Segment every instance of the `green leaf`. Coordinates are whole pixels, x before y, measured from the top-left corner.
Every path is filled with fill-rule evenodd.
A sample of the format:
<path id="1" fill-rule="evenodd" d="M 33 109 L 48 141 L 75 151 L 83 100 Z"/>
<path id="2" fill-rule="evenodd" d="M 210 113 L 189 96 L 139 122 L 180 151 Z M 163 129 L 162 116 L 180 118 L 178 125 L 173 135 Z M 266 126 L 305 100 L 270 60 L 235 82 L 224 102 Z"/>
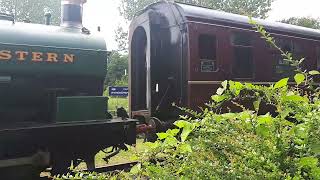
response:
<path id="1" fill-rule="evenodd" d="M 188 122 L 186 122 L 184 128 L 183 126 L 183 130 L 181 134 L 181 141 L 184 142 L 185 142 L 185 141 L 191 132 L 194 130 L 195 126 L 195 125 Z"/>
<path id="2" fill-rule="evenodd" d="M 188 153 L 192 152 L 192 148 L 191 148 L 190 144 L 183 143 L 181 144 L 180 144 L 178 148 L 181 153 Z"/>
<path id="3" fill-rule="evenodd" d="M 221 84 L 223 88 L 223 89 L 227 89 L 228 81 L 223 81 Z"/>
<path id="4" fill-rule="evenodd" d="M 138 174 L 141 170 L 141 164 L 140 163 L 136 165 L 131 168 L 130 173 L 134 174 L 134 175 Z"/>
<path id="5" fill-rule="evenodd" d="M 179 129 L 169 129 L 169 131 L 168 129 L 166 133 L 172 136 L 176 136 L 180 131 Z"/>
<path id="6" fill-rule="evenodd" d="M 210 98 L 213 98 L 211 99 L 217 103 L 219 103 L 223 101 L 227 98 L 227 96 L 221 95 L 214 95 Z"/>
<path id="7" fill-rule="evenodd" d="M 259 111 L 260 107 L 261 99 L 257 99 L 259 100 L 253 102 L 253 105 L 255 109 L 255 111 Z"/>
<path id="8" fill-rule="evenodd" d="M 218 95 L 222 95 L 224 93 L 225 89 L 222 88 L 218 88 L 216 94 Z"/>
<path id="9" fill-rule="evenodd" d="M 222 114 L 221 116 L 226 119 L 236 119 L 238 115 L 239 114 L 233 113 L 224 113 L 226 114 Z"/>
<path id="10" fill-rule="evenodd" d="M 308 137 L 308 132 L 305 124 L 300 124 L 295 127 L 295 131 L 296 137 L 298 137 L 304 139 Z"/>
<path id="11" fill-rule="evenodd" d="M 300 73 L 299 73 L 294 76 L 295 82 L 298 84 L 296 85 L 300 85 L 305 79 L 305 75 Z"/>
<path id="12" fill-rule="evenodd" d="M 318 163 L 318 159 L 314 157 L 304 157 L 300 159 L 299 164 L 301 167 L 317 167 Z"/>
<path id="13" fill-rule="evenodd" d="M 163 143 L 165 145 L 172 146 L 176 146 L 178 144 L 178 140 L 174 137 L 170 136 L 168 136 Z"/>
<path id="14" fill-rule="evenodd" d="M 244 121 L 251 118 L 251 113 L 253 112 L 248 111 L 244 111 L 240 113 L 239 113 L 238 117 L 239 119 Z"/>
<path id="15" fill-rule="evenodd" d="M 273 118 L 268 112 L 268 114 L 260 116 L 257 118 L 257 121 L 259 125 L 264 124 L 265 124 L 269 125 L 273 123 Z"/>
<path id="16" fill-rule="evenodd" d="M 291 101 L 304 102 L 308 102 L 309 101 L 308 98 L 300 96 L 301 95 L 288 95 L 283 97 L 283 101 Z"/>
<path id="17" fill-rule="evenodd" d="M 158 139 L 161 140 L 166 139 L 169 135 L 170 134 L 164 133 L 157 133 Z"/>
<path id="18" fill-rule="evenodd" d="M 270 129 L 266 126 L 263 124 L 258 126 L 257 125 L 256 131 L 258 135 L 265 137 L 269 136 L 270 132 Z"/>
<path id="19" fill-rule="evenodd" d="M 318 144 L 311 144 L 311 151 L 317 155 L 320 155 L 320 144 L 316 143 Z"/>
<path id="20" fill-rule="evenodd" d="M 242 83 L 238 82 L 229 81 L 229 84 L 231 92 L 235 94 L 233 95 L 237 95 L 235 96 L 239 95 L 239 94 L 244 87 L 244 85 Z"/>
<path id="21" fill-rule="evenodd" d="M 274 89 L 277 89 L 287 86 L 289 78 L 285 78 L 283 79 L 282 79 L 275 84 Z"/>
<path id="22" fill-rule="evenodd" d="M 178 121 L 177 121 L 173 124 L 176 126 L 181 129 L 181 128 L 185 127 L 188 122 L 189 124 L 189 122 L 182 120 Z"/>
<path id="23" fill-rule="evenodd" d="M 309 71 L 309 74 L 312 75 L 319 75 L 320 73 L 319 71 L 313 70 L 314 71 Z"/>

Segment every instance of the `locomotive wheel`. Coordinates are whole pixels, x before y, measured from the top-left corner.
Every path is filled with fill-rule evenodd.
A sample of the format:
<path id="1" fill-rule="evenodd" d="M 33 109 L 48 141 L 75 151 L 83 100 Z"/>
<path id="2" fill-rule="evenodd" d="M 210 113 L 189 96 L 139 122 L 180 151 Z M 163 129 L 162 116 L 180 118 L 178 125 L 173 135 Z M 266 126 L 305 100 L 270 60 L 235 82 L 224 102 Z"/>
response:
<path id="1" fill-rule="evenodd" d="M 59 151 L 55 151 L 57 152 L 52 153 L 51 165 L 52 167 L 51 174 L 52 176 L 57 175 L 61 175 L 65 174 L 69 172 L 69 168 L 71 164 L 71 160 L 72 161 L 70 157 L 71 157 L 70 155 L 63 153 Z"/>
<path id="2" fill-rule="evenodd" d="M 159 132 L 159 128 L 161 127 L 161 122 L 158 118 L 152 117 L 151 118 L 147 124 L 152 126 L 154 130 L 150 131 L 146 133 L 145 132 L 145 137 L 144 142 L 155 142 L 157 140 L 157 136 L 156 133 Z"/>
<path id="3" fill-rule="evenodd" d="M 71 159 L 70 161 L 65 159 L 60 158 L 62 159 L 58 160 L 57 160 L 52 163 L 51 177 L 52 176 L 56 175 L 60 175 L 67 174 L 69 172 L 69 168 L 71 164 Z"/>

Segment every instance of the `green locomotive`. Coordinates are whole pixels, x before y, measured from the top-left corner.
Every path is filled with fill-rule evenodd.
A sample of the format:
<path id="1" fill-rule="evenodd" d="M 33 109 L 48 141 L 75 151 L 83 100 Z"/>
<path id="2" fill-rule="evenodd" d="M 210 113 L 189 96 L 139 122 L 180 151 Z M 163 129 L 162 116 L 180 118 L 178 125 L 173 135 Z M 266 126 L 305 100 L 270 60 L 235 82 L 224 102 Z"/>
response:
<path id="1" fill-rule="evenodd" d="M 38 174 L 44 169 L 51 166 L 53 173 L 60 173 L 67 168 L 72 160 L 82 159 L 87 162 L 88 168 L 94 168 L 94 157 L 97 152 L 107 147 L 116 146 L 122 146 L 135 143 L 136 124 L 134 120 L 112 119 L 107 119 L 107 98 L 102 96 L 104 79 L 106 75 L 107 51 L 104 39 L 90 32 L 82 26 L 82 7 L 86 0 L 62 0 L 62 21 L 61 26 L 40 25 L 25 23 L 16 23 L 13 18 L 7 15 L 0 15 L 0 178 L 5 174 L 12 179 L 26 178 L 31 174 Z"/>

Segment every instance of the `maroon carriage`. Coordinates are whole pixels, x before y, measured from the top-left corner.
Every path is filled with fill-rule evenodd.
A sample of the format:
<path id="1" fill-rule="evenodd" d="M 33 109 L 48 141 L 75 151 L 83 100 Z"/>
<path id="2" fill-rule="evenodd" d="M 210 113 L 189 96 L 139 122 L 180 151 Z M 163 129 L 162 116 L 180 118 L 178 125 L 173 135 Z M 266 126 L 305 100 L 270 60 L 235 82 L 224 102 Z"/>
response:
<path id="1" fill-rule="evenodd" d="M 292 73 L 290 65 L 283 61 L 279 51 L 269 46 L 251 26 L 248 17 L 222 12 L 200 7 L 168 2 L 160 2 L 151 5 L 144 9 L 133 21 L 130 27 L 130 111 L 131 117 L 144 117 L 148 119 L 153 116 L 163 120 L 175 119 L 179 113 L 172 105 L 172 103 L 197 110 L 207 102 L 224 80 L 230 80 L 260 84 L 268 84 Z M 265 27 L 276 39 L 277 44 L 284 50 L 292 52 L 295 58 L 305 57 L 304 66 L 308 69 L 317 69 L 320 64 L 320 32 L 316 30 L 280 23 L 255 20 Z"/>

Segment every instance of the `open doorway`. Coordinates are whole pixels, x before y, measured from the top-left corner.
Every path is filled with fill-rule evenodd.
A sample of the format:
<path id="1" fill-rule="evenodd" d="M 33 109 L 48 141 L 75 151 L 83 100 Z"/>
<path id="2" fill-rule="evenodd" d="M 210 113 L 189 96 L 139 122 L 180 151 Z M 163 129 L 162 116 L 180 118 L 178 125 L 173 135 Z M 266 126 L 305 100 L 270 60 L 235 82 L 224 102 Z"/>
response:
<path id="1" fill-rule="evenodd" d="M 147 110 L 147 60 L 146 56 L 147 50 L 147 36 L 145 31 L 143 27 L 142 28 L 141 26 L 136 28 L 133 34 L 131 44 L 131 80 L 131 111 Z"/>

